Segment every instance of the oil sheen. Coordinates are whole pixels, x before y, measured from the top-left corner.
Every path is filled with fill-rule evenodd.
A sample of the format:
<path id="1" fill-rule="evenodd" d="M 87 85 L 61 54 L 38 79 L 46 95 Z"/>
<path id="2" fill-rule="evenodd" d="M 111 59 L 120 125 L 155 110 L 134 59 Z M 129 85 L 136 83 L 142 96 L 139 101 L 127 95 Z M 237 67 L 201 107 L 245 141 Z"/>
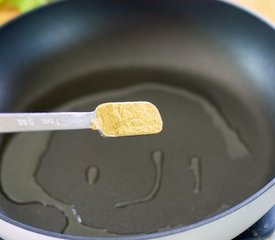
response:
<path id="1" fill-rule="evenodd" d="M 61 232 L 66 234 L 88 236 L 110 236 L 151 232 L 156 232 L 171 226 L 177 226 L 181 224 L 189 224 L 198 220 L 195 215 L 190 218 L 190 198 L 195 206 L 200 198 L 210 198 L 208 189 L 218 191 L 231 181 L 223 166 L 233 161 L 240 165 L 248 163 L 250 153 L 247 145 L 217 109 L 205 99 L 191 92 L 157 84 L 143 84 L 117 90 L 89 96 L 68 103 L 56 110 L 63 111 L 89 111 L 102 102 L 119 101 L 150 101 L 158 107 L 163 117 L 163 132 L 155 136 L 104 139 L 90 130 L 82 131 L 22 133 L 15 135 L 8 144 L 2 157 L 1 174 L 1 186 L 6 196 L 16 204 L 26 204 L 39 203 L 44 206 L 51 206 L 56 208 L 64 214 L 67 224 Z M 220 166 L 222 174 L 214 173 L 212 166 Z M 225 202 L 222 198 L 217 200 L 217 206 L 221 206 Z M 216 209 L 209 209 L 205 216 L 209 215 Z M 71 173 L 65 171 L 70 167 Z M 60 149 L 60 144 L 66 146 Z M 224 181 L 224 186 L 218 182 Z M 147 216 L 159 216 L 153 218 Z"/>

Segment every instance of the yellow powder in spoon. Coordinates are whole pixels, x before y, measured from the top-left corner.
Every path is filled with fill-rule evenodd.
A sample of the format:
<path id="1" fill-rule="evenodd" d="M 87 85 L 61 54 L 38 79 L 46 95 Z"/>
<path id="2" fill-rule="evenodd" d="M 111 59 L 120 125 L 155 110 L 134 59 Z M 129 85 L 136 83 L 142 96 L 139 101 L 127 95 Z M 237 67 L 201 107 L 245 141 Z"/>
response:
<path id="1" fill-rule="evenodd" d="M 162 121 L 161 116 L 157 108 L 152 103 L 148 102 L 118 102 L 116 103 L 106 103 L 99 105 L 96 109 L 96 119 L 93 123 L 91 127 L 92 129 L 96 130 L 96 129 L 100 130 L 103 135 L 108 137 L 123 136 L 141 135 L 150 134 L 154 134 L 159 133 L 162 129 L 163 124 Z"/>

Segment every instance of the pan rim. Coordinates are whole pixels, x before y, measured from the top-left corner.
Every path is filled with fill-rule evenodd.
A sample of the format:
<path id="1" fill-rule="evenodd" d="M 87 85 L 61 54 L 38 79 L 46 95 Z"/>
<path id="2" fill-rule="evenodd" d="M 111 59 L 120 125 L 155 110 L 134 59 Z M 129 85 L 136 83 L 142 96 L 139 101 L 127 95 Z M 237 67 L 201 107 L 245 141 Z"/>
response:
<path id="1" fill-rule="evenodd" d="M 237 3 L 238 2 L 230 2 L 230 0 L 217 0 L 215 1 L 223 3 L 231 7 L 236 8 L 239 10 L 252 16 L 264 23 L 270 27 L 274 30 L 275 30 L 275 22 L 272 22 L 269 18 L 264 16 L 263 14 L 259 13 L 253 9 Z"/>

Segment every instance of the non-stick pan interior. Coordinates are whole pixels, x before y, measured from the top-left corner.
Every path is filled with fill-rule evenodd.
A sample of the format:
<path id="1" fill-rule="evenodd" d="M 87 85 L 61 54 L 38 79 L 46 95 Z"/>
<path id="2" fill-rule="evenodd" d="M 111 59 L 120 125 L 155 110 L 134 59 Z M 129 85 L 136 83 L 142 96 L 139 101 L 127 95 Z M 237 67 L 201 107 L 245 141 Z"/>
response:
<path id="1" fill-rule="evenodd" d="M 112 138 L 102 138 L 97 133 L 85 130 L 54 132 L 26 133 L 2 136 L 1 163 L 1 193 L 0 198 L 1 212 L 12 219 L 41 229 L 74 235 L 107 236 L 151 233 L 188 225 L 208 218 L 236 205 L 258 191 L 274 177 L 274 108 L 275 100 L 270 91 L 274 87 L 273 68 L 275 36 L 271 29 L 253 17 L 223 3 L 206 3 L 202 5 L 179 4 L 163 1 L 158 6 L 129 3 L 100 3 L 96 1 L 68 1 L 36 12 L 0 30 L 0 51 L 5 53 L 0 58 L 0 80 L 6 90 L 1 107 L 2 111 L 91 111 L 101 102 L 143 100 L 150 101 L 158 107 L 163 117 L 164 127 L 162 134 L 142 137 Z M 216 21 L 221 15 L 227 16 L 223 21 Z M 260 40 L 266 44 L 258 44 Z M 14 36 L 16 30 L 18 39 Z"/>

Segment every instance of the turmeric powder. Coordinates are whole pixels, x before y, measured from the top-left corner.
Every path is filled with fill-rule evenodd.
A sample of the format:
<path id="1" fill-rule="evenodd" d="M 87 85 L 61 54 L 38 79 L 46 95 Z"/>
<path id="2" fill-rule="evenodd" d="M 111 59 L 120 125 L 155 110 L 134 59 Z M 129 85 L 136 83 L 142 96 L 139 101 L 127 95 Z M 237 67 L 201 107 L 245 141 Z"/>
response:
<path id="1" fill-rule="evenodd" d="M 158 133 L 162 130 L 163 124 L 160 114 L 156 106 L 149 102 L 139 101 L 141 102 L 130 102 L 112 103 L 108 103 L 100 104 L 96 109 L 96 119 L 92 124 L 91 128 L 95 130 L 97 129 L 101 131 L 102 135 L 110 137 L 121 136 L 143 135 L 148 134 L 154 134 Z"/>

